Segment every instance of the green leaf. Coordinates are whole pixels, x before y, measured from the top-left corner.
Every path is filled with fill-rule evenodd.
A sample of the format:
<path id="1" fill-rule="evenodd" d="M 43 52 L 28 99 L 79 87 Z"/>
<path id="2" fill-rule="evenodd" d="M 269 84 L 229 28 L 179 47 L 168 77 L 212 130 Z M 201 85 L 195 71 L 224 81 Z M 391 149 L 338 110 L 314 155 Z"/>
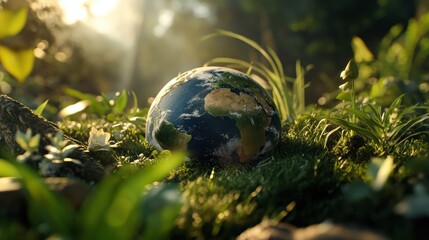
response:
<path id="1" fill-rule="evenodd" d="M 182 196 L 177 184 L 160 184 L 150 189 L 144 198 L 141 208 L 141 214 L 143 217 L 142 221 L 145 227 L 141 239 L 167 239 L 169 231 L 174 227 L 174 223 L 180 211 L 182 204 Z"/>
<path id="2" fill-rule="evenodd" d="M 20 172 L 16 167 L 16 166 L 8 161 L 1 159 L 0 160 L 0 177 L 20 177 Z"/>
<path id="3" fill-rule="evenodd" d="M 27 20 L 27 16 L 28 10 L 26 7 L 24 7 L 17 10 L 3 9 L 0 10 L 0 39 L 6 37 L 15 35 L 19 33 L 23 28 L 24 27 Z"/>
<path id="4" fill-rule="evenodd" d="M 82 100 L 67 106 L 60 110 L 61 111 L 57 115 L 61 118 L 65 118 L 74 114 L 81 112 L 87 108 L 90 103 L 90 101 L 88 100 Z"/>
<path id="5" fill-rule="evenodd" d="M 118 96 L 114 104 L 113 108 L 113 112 L 117 114 L 123 113 L 124 110 L 126 106 L 128 101 L 127 94 L 125 90 L 124 90 L 119 94 L 118 92 L 117 95 Z"/>
<path id="6" fill-rule="evenodd" d="M 20 82 L 24 82 L 25 80 L 31 72 L 33 68 L 34 64 L 34 60 L 33 49 L 13 50 L 6 47 L 0 45 L 0 61 L 6 70 L 7 71 Z"/>
<path id="7" fill-rule="evenodd" d="M 15 139 L 18 144 L 24 151 L 28 151 L 30 150 L 26 140 L 25 134 L 22 132 L 18 130 L 16 133 L 15 138 Z"/>
<path id="8" fill-rule="evenodd" d="M 143 195 L 147 190 L 149 185 L 166 177 L 170 172 L 183 163 L 185 157 L 184 153 L 176 153 L 170 155 L 164 159 L 158 159 L 159 162 L 154 166 L 138 170 L 131 167 L 123 167 L 112 176 L 99 184 L 96 189 L 88 198 L 80 212 L 80 229 L 81 237 L 78 239 L 131 239 L 135 238 L 140 226 L 142 217 L 139 210 L 141 199 Z M 159 221 L 159 225 L 164 224 Z M 126 180 L 122 179 L 126 176 Z"/>
<path id="9" fill-rule="evenodd" d="M 280 117 L 283 122 L 295 117 L 303 109 L 304 105 L 303 99 L 304 99 L 304 72 L 298 61 L 296 66 L 300 68 L 297 72 L 297 78 L 290 78 L 294 84 L 294 87 L 298 88 L 300 84 L 302 87 L 297 91 L 292 92 L 287 85 L 287 78 L 284 74 L 283 67 L 279 58 L 273 49 L 268 48 L 266 50 L 254 41 L 241 35 L 228 31 L 222 30 L 218 30 L 217 33 L 211 34 L 203 38 L 203 40 L 209 39 L 218 36 L 223 36 L 235 39 L 249 46 L 261 54 L 267 64 L 267 66 L 259 61 L 252 63 L 237 59 L 231 58 L 215 58 L 208 63 L 218 63 L 229 64 L 226 66 L 233 68 L 246 69 L 250 69 L 260 74 L 262 78 L 266 80 L 272 88 L 273 99 L 276 106 L 280 113 Z"/>
<path id="10" fill-rule="evenodd" d="M 100 116 L 105 114 L 111 107 L 108 103 L 110 101 L 104 96 L 95 96 L 91 94 L 87 94 L 71 88 L 66 87 L 64 90 L 65 93 L 73 97 L 77 98 L 81 100 L 85 100 L 88 102 L 82 102 L 83 105 L 80 106 L 84 109 L 81 110 L 87 109 L 88 112 L 93 113 L 94 113 Z"/>
<path id="11" fill-rule="evenodd" d="M 373 189 L 377 191 L 382 189 L 391 173 L 394 167 L 394 161 L 393 157 L 389 156 L 386 159 L 374 158 L 371 162 L 369 166 L 369 173 L 372 180 Z"/>
<path id="12" fill-rule="evenodd" d="M 65 87 L 64 90 L 65 93 L 70 96 L 77 98 L 81 100 L 96 101 L 97 101 L 96 97 L 90 94 L 86 94 L 75 89 L 69 88 L 70 87 Z"/>
<path id="13" fill-rule="evenodd" d="M 46 107 L 49 100 L 47 100 L 44 102 L 36 108 L 33 112 L 37 115 L 41 116 L 45 108 Z"/>
<path id="14" fill-rule="evenodd" d="M 138 100 L 136 95 L 134 91 L 131 91 L 131 92 L 133 99 L 133 106 L 132 110 L 134 113 L 138 111 Z"/>
<path id="15" fill-rule="evenodd" d="M 345 109 L 345 111 L 357 117 L 365 126 L 365 127 L 369 128 L 374 131 L 377 132 L 377 129 L 383 129 L 383 125 L 378 121 L 377 122 L 378 119 L 371 116 L 367 113 L 361 110 L 357 109 Z"/>
<path id="16" fill-rule="evenodd" d="M 72 209 L 68 202 L 51 192 L 41 179 L 31 170 L 24 165 L 16 162 L 10 162 L 0 159 L 0 176 L 7 177 L 15 177 L 21 180 L 25 192 L 28 197 L 29 209 L 29 220 L 36 226 L 44 225 L 47 230 L 45 234 L 49 235 L 54 233 L 62 238 L 67 239 L 71 237 L 72 223 L 71 225 L 74 216 Z"/>
<path id="17" fill-rule="evenodd" d="M 373 60 L 373 55 L 366 45 L 362 39 L 358 37 L 354 37 L 352 40 L 352 46 L 354 54 L 354 58 L 356 61 L 357 62 L 369 62 Z"/>
<path id="18" fill-rule="evenodd" d="M 362 127 L 355 123 L 349 122 L 343 119 L 344 118 L 334 117 L 329 117 L 327 119 L 339 125 L 344 128 L 352 130 L 361 135 L 372 140 L 377 143 L 380 143 L 380 140 L 379 135 L 378 135 L 370 129 L 369 129 Z"/>
<path id="19" fill-rule="evenodd" d="M 40 140 L 40 136 L 42 135 L 38 134 L 35 134 L 37 135 L 32 136 L 29 141 L 28 143 L 28 147 L 32 150 L 37 150 L 37 149 L 39 146 Z"/>
<path id="20" fill-rule="evenodd" d="M 351 94 L 348 92 L 343 92 L 339 93 L 336 97 L 336 99 L 343 101 L 350 102 L 351 100 Z"/>

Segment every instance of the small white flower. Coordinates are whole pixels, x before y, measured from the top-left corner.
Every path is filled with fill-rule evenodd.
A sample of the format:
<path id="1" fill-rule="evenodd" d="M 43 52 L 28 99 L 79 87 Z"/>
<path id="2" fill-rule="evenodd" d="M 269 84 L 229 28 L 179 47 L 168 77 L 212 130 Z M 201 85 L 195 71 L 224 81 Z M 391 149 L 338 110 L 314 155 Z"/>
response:
<path id="1" fill-rule="evenodd" d="M 111 135 L 110 133 L 105 133 L 102 128 L 99 130 L 93 127 L 92 128 L 89 135 L 88 144 L 88 150 L 91 151 L 108 151 L 110 150 L 110 146 L 109 142 Z"/>

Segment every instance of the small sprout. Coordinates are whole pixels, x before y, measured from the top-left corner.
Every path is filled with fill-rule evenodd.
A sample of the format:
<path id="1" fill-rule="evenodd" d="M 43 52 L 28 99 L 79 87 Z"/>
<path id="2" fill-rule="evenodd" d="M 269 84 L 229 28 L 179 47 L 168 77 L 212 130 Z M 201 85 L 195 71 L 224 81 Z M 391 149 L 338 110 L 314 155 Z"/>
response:
<path id="1" fill-rule="evenodd" d="M 80 161 L 69 157 L 68 156 L 76 150 L 79 146 L 75 144 L 70 144 L 61 149 L 59 149 L 51 145 L 46 146 L 46 148 L 49 152 L 50 153 L 44 155 L 45 158 L 53 163 L 57 163 L 70 162 L 78 165 L 82 165 Z"/>
<path id="2" fill-rule="evenodd" d="M 16 139 L 16 141 L 19 145 L 25 152 L 17 157 L 17 161 L 21 163 L 25 163 L 36 168 L 38 163 L 43 158 L 38 154 L 40 139 L 40 134 L 32 135 L 32 130 L 28 129 L 25 134 L 20 131 L 17 131 L 15 139 Z"/>
<path id="3" fill-rule="evenodd" d="M 51 144 L 46 146 L 45 149 L 49 152 L 44 155 L 42 160 L 39 162 L 38 166 L 41 176 L 46 177 L 51 176 L 55 176 L 58 172 L 62 165 L 67 162 L 79 165 L 83 164 L 79 160 L 68 157 L 80 147 L 75 144 L 70 144 L 68 140 L 64 140 L 63 134 L 59 132 L 55 135 L 50 137 Z"/>
<path id="4" fill-rule="evenodd" d="M 99 130 L 93 127 L 92 128 L 89 135 L 88 144 L 88 150 L 91 151 L 108 151 L 110 150 L 110 146 L 109 142 L 111 135 L 110 133 L 105 133 L 102 128 Z"/>
<path id="5" fill-rule="evenodd" d="M 51 134 L 50 138 L 49 136 L 51 143 L 50 145 L 58 149 L 62 149 L 68 145 L 69 145 L 69 141 L 64 139 L 64 137 L 62 133 L 58 132 L 53 137 Z M 50 151 L 50 149 L 46 149 L 49 151 Z"/>
<path id="6" fill-rule="evenodd" d="M 41 116 L 48 103 L 48 100 L 47 100 L 44 102 L 35 109 L 34 112 L 35 114 Z"/>
<path id="7" fill-rule="evenodd" d="M 343 71 L 341 72 L 340 77 L 343 79 L 341 80 L 347 81 L 356 79 L 358 77 L 359 73 L 358 67 L 354 60 L 350 60 Z"/>
<path id="8" fill-rule="evenodd" d="M 24 151 L 33 152 L 39 151 L 38 150 L 40 139 L 40 134 L 32 135 L 32 131 L 31 129 L 27 129 L 26 133 L 22 133 L 22 132 L 18 130 L 15 137 L 16 141 L 19 145 Z"/>

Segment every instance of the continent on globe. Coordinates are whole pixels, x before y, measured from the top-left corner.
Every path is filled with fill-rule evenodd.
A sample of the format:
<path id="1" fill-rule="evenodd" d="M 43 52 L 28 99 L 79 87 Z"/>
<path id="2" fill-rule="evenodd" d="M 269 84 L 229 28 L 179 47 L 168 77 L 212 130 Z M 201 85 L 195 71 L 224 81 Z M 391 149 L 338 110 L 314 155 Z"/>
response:
<path id="1" fill-rule="evenodd" d="M 271 121 L 271 117 L 267 116 L 264 111 L 261 110 L 261 107 L 252 96 L 242 93 L 236 94 L 227 88 L 220 88 L 212 91 L 204 98 L 204 107 L 207 112 L 215 117 L 226 116 L 235 120 L 241 136 L 237 146 L 239 158 L 241 162 L 246 162 L 254 156 L 259 153 L 261 147 L 263 147 L 266 142 L 265 132 L 265 128 L 268 127 Z"/>
<path id="2" fill-rule="evenodd" d="M 146 128 L 146 137 L 149 143 L 159 150 L 167 149 L 172 150 L 179 149 L 188 151 L 192 159 L 203 161 L 217 161 L 223 163 L 246 162 L 257 161 L 269 155 L 276 145 L 280 137 L 281 125 L 278 113 L 271 98 L 265 90 L 248 76 L 235 70 L 221 67 L 203 67 L 188 71 L 171 80 L 160 92 L 154 100 L 149 110 Z"/>
<path id="3" fill-rule="evenodd" d="M 159 128 L 155 133 L 155 136 L 158 140 L 159 143 L 162 148 L 169 149 L 187 149 L 187 144 L 190 140 L 192 138 L 191 135 L 185 133 L 178 130 L 170 123 L 166 121 L 162 121 Z"/>

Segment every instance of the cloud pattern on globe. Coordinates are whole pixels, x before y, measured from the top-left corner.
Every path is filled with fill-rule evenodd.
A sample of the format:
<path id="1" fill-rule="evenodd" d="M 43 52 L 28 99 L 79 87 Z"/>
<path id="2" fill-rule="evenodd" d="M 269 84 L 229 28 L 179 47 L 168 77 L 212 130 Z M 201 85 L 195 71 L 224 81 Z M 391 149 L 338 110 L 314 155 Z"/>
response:
<path id="1" fill-rule="evenodd" d="M 149 143 L 159 150 L 185 150 L 189 152 L 191 158 L 203 161 L 215 161 L 223 163 L 248 162 L 257 161 L 269 155 L 279 140 L 281 129 L 279 115 L 272 100 L 266 91 L 247 75 L 232 69 L 221 67 L 203 67 L 188 71 L 171 80 L 159 93 L 154 100 L 149 110 L 146 128 L 146 137 Z"/>

